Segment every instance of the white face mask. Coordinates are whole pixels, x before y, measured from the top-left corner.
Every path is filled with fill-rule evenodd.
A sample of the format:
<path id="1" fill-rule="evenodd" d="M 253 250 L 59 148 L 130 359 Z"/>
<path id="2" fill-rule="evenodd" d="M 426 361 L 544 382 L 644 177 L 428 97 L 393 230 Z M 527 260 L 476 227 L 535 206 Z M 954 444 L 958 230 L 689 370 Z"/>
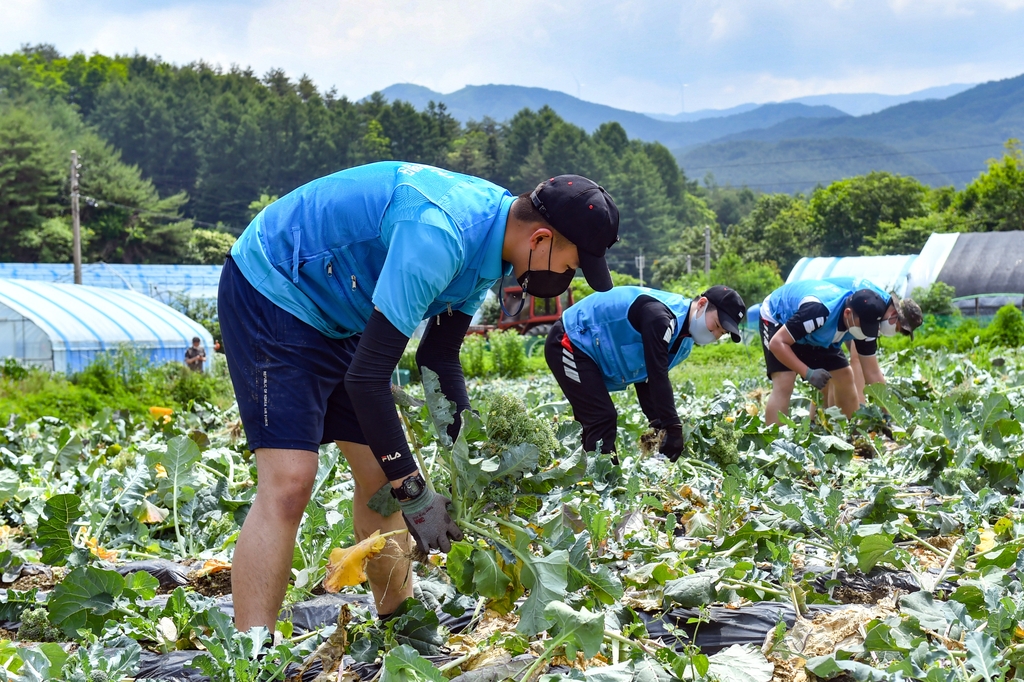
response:
<path id="1" fill-rule="evenodd" d="M 707 326 L 706 313 L 706 307 L 698 315 L 691 319 L 689 332 L 696 345 L 707 345 L 713 343 L 717 340 L 714 334 Z"/>
<path id="2" fill-rule="evenodd" d="M 850 326 L 847 331 L 857 340 L 866 340 L 868 337 L 864 333 L 859 326 Z"/>
<path id="3" fill-rule="evenodd" d="M 895 323 L 889 322 L 889 320 L 883 320 L 880 324 L 880 334 L 884 336 L 895 336 L 898 331 L 898 325 Z"/>

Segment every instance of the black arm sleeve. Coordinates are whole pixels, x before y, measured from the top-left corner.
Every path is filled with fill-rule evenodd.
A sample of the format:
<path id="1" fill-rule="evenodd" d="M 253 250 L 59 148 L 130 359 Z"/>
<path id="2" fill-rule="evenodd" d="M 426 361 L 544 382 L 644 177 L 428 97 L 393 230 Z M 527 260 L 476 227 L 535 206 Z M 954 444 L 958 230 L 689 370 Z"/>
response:
<path id="1" fill-rule="evenodd" d="M 632 303 L 628 312 L 628 319 L 633 328 L 640 332 L 644 348 L 644 356 L 648 377 L 646 381 L 635 385 L 641 408 L 654 427 L 663 428 L 681 423 L 676 410 L 674 396 L 668 375 L 669 367 L 669 344 L 676 330 L 677 318 L 665 304 L 649 296 L 640 296 Z"/>
<path id="2" fill-rule="evenodd" d="M 817 301 L 809 301 L 802 304 L 795 313 L 785 322 L 785 326 L 796 342 L 822 327 L 829 316 L 829 312 L 826 306 Z"/>
<path id="3" fill-rule="evenodd" d="M 411 453 L 399 419 L 390 388 L 391 376 L 410 340 L 388 321 L 382 312 L 375 309 L 365 327 L 352 362 L 346 374 L 345 387 L 350 397 L 357 418 L 368 444 L 389 480 L 398 480 L 418 470 L 417 464 Z"/>
<path id="4" fill-rule="evenodd" d="M 443 313 L 430 319 L 416 354 L 417 364 L 422 368 L 429 368 L 438 374 L 441 390 L 448 399 L 456 404 L 457 410 L 454 423 L 450 425 L 447 430 L 453 441 L 458 436 L 461 411 L 471 408 L 469 400 L 459 354 L 463 342 L 473 317 L 462 312 L 455 312 L 450 315 Z"/>
<path id="5" fill-rule="evenodd" d="M 870 340 L 854 340 L 857 351 L 860 356 L 870 357 L 876 355 L 877 351 L 877 340 L 874 339 Z"/>

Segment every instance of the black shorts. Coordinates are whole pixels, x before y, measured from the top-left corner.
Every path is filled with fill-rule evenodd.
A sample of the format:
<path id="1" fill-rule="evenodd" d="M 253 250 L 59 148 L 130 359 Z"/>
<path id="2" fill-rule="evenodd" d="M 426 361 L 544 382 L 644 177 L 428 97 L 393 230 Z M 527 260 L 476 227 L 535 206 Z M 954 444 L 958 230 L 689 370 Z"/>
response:
<path id="1" fill-rule="evenodd" d="M 812 369 L 824 369 L 830 372 L 848 367 L 849 361 L 840 346 L 824 347 L 814 346 L 807 344 L 797 343 L 792 345 L 794 352 L 798 358 Z M 771 323 L 761 318 L 759 323 L 761 341 L 763 350 L 768 378 L 775 372 L 793 372 L 793 370 L 782 363 L 769 349 L 769 343 L 774 335 L 783 325 Z"/>
<path id="2" fill-rule="evenodd" d="M 296 449 L 317 452 L 320 444 L 336 440 L 367 444 L 343 382 L 359 342 L 359 335 L 343 339 L 330 338 L 273 303 L 252 286 L 229 256 L 225 263 L 219 284 L 218 313 L 229 371 L 250 450 L 265 448 Z"/>

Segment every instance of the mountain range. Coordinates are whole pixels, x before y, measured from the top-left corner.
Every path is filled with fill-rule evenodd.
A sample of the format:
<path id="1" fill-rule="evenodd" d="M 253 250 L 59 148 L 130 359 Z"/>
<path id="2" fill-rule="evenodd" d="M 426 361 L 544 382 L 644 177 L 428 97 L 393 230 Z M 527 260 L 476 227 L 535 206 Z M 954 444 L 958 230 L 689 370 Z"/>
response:
<path id="1" fill-rule="evenodd" d="M 917 177 L 927 184 L 963 186 L 985 168 L 986 159 L 1000 156 L 1006 139 L 1024 137 L 1024 76 L 976 85 L 954 84 L 898 96 L 873 94 L 812 96 L 781 103 L 740 105 L 727 110 L 707 110 L 669 117 L 648 115 L 584 101 L 565 93 L 538 88 L 500 85 L 469 86 L 445 95 L 417 85 L 398 84 L 381 91 L 386 99 L 406 101 L 421 109 L 431 101 L 444 103 L 452 115 L 460 121 L 491 119 L 505 121 L 522 109 L 550 106 L 564 119 L 589 131 L 608 121 L 618 121 L 630 137 L 659 142 L 671 149 L 690 178 L 703 178 L 710 173 L 719 184 L 745 185 L 768 191 L 798 192 L 845 177 L 880 169 Z M 865 112 L 890 103 L 895 105 L 855 116 L 842 109 Z M 700 116 L 691 120 L 664 120 L 682 117 Z"/>

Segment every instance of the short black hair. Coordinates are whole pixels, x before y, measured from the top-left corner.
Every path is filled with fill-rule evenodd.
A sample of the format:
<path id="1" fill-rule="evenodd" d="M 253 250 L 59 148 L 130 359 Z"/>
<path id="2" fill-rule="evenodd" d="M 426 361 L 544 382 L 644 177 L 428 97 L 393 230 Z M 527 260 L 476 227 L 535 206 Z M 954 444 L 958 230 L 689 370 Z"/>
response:
<path id="1" fill-rule="evenodd" d="M 193 337 L 192 342 L 193 343 L 200 343 L 201 341 L 200 337 Z"/>
<path id="2" fill-rule="evenodd" d="M 534 207 L 530 191 L 518 196 L 514 202 L 510 210 L 512 217 L 519 221 L 526 223 L 537 223 L 547 227 L 552 231 L 553 237 L 553 245 L 557 248 L 561 246 L 563 242 L 570 243 L 570 241 L 548 222 L 544 216 Z"/>

